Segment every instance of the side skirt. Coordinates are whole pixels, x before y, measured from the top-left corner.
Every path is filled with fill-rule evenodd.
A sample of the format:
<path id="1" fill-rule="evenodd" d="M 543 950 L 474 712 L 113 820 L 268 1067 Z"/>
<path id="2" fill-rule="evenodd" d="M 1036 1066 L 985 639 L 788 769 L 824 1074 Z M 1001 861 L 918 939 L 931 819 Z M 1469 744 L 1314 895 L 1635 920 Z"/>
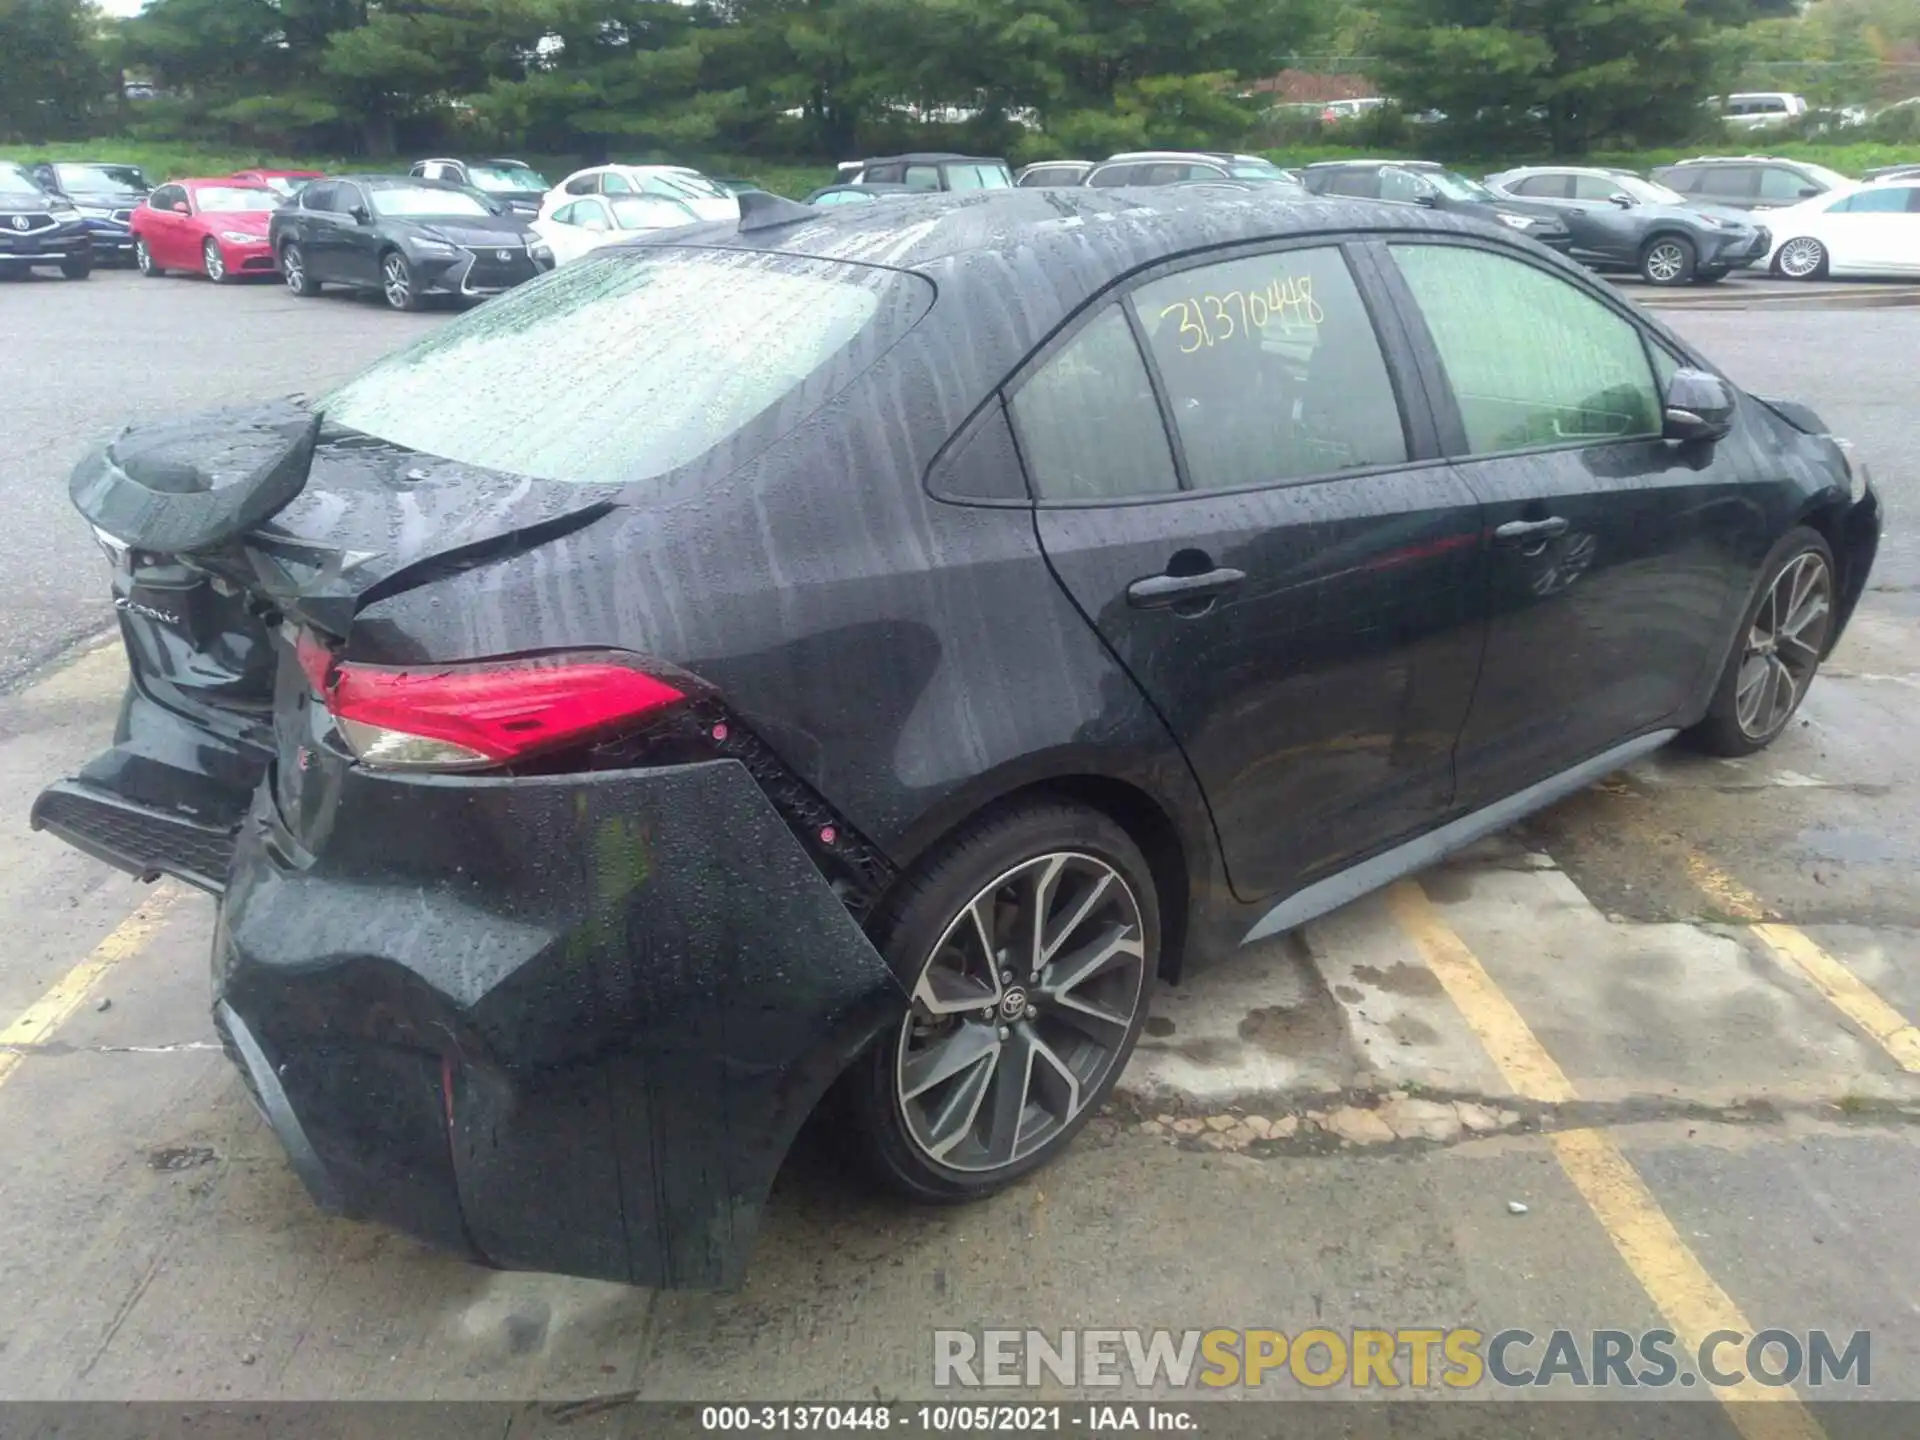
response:
<path id="1" fill-rule="evenodd" d="M 1561 799 L 1669 742 L 1680 732 L 1665 728 L 1616 746 L 1576 766 L 1356 864 L 1286 897 L 1265 914 L 1240 941 L 1244 945 L 1292 930 L 1370 892 L 1418 870 Z"/>

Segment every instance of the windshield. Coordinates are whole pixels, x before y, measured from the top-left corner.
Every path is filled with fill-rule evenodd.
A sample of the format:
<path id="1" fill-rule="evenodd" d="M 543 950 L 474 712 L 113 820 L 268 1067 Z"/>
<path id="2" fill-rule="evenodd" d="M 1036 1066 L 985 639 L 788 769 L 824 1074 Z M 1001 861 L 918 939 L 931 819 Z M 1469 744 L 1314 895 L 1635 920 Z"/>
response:
<path id="1" fill-rule="evenodd" d="M 391 217 L 439 217 L 462 218 L 490 216 L 495 213 L 478 197 L 458 190 L 421 187 L 388 186 L 370 190 L 370 204 L 375 215 Z"/>
<path id="2" fill-rule="evenodd" d="M 1610 176 L 1619 191 L 1642 203 L 1674 205 L 1684 205 L 1687 198 L 1661 183 L 1628 176 Z"/>
<path id="3" fill-rule="evenodd" d="M 58 164 L 54 168 L 62 188 L 71 194 L 89 193 L 107 195 L 118 195 L 133 191 L 145 192 L 151 188 L 144 175 L 136 166 Z"/>
<path id="4" fill-rule="evenodd" d="M 884 302 L 895 334 L 924 306 L 925 283 L 890 270 L 748 252 L 625 249 L 598 253 L 499 297 L 349 381 L 320 404 L 330 421 L 418 451 L 550 481 L 617 484 L 661 475 L 711 450 L 819 374 L 821 382 L 793 411 L 795 423 L 852 376 L 854 360 L 830 363 L 873 323 Z"/>
<path id="5" fill-rule="evenodd" d="M 199 187 L 193 192 L 198 209 L 203 212 L 255 212 L 270 211 L 278 208 L 279 198 L 272 190 L 262 187 Z"/>
<path id="6" fill-rule="evenodd" d="M 692 209 L 679 200 L 655 196 L 610 197 L 610 204 L 616 224 L 620 229 L 637 231 L 658 229 L 693 223 L 699 219 Z"/>
<path id="7" fill-rule="evenodd" d="M 1005 165 L 990 163 L 963 163 L 945 166 L 948 188 L 953 191 L 972 191 L 1013 187 L 1013 177 Z"/>
<path id="8" fill-rule="evenodd" d="M 1484 186 L 1454 172 L 1438 169 L 1423 169 L 1410 172 L 1431 183 L 1436 190 L 1452 199 L 1468 201 L 1496 202 L 1499 198 Z"/>
<path id="9" fill-rule="evenodd" d="M 474 187 L 492 194 L 523 192 L 544 192 L 550 188 L 544 177 L 527 167 L 510 167 L 483 165 L 470 165 L 467 172 Z"/>
<path id="10" fill-rule="evenodd" d="M 45 192 L 21 170 L 7 165 L 0 165 L 0 194 L 32 199 L 46 199 Z"/>

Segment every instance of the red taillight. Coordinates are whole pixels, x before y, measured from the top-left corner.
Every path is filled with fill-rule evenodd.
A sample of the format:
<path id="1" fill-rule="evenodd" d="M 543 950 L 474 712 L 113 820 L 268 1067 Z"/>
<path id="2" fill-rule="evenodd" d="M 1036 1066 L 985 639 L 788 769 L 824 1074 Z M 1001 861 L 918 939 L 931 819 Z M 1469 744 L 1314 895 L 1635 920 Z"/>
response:
<path id="1" fill-rule="evenodd" d="M 571 654 L 518 661 L 424 668 L 383 667 L 343 662 L 334 667 L 325 693 L 329 710 L 355 754 L 366 764 L 383 768 L 472 769 L 504 764 L 616 732 L 685 698 L 684 692 L 618 656 Z"/>
<path id="2" fill-rule="evenodd" d="M 309 631 L 302 630 L 298 633 L 295 645 L 295 654 L 298 665 L 307 679 L 314 693 L 323 695 L 333 663 L 333 652 Z"/>

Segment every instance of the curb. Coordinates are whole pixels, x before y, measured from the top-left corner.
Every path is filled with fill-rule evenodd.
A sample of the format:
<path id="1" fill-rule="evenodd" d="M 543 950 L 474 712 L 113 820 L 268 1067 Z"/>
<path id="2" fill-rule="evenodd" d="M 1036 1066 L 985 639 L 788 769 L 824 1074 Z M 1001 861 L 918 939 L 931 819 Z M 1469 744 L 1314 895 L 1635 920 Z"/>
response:
<path id="1" fill-rule="evenodd" d="M 1641 287 L 1620 287 L 1622 293 L 1646 309 L 1725 311 L 1752 310 L 1855 310 L 1920 307 L 1920 285 L 1872 288 L 1822 289 L 1801 293 L 1772 289 L 1748 293 L 1715 291 L 1706 293 L 1643 293 Z"/>

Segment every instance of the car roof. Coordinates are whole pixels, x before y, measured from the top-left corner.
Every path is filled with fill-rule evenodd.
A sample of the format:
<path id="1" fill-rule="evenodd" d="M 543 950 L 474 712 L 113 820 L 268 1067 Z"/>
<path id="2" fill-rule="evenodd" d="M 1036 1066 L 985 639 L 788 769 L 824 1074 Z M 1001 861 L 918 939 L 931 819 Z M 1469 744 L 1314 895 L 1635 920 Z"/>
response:
<path id="1" fill-rule="evenodd" d="M 276 193 L 268 186 L 237 175 L 173 178 L 163 183 L 170 185 L 191 186 L 214 186 L 237 189 L 254 189 L 271 194 Z"/>
<path id="2" fill-rule="evenodd" d="M 1303 168 L 1310 171 L 1343 168 L 1377 168 L 1392 166 L 1410 169 L 1444 169 L 1440 162 L 1389 157 L 1378 158 L 1360 158 L 1313 162 Z"/>
<path id="3" fill-rule="evenodd" d="M 1735 163 L 1769 163 L 1799 167 L 1805 164 L 1790 157 L 1760 154 L 1719 155 L 1689 157 L 1658 168 L 1672 168 L 1691 165 Z"/>
<path id="4" fill-rule="evenodd" d="M 404 188 L 419 187 L 445 190 L 468 194 L 472 193 L 468 187 L 445 181 L 389 172 L 355 172 L 324 177 L 330 180 L 355 183 L 380 188 Z"/>
<path id="5" fill-rule="evenodd" d="M 955 162 L 1005 164 L 1004 158 L 991 156 L 962 154 L 954 152 L 908 152 L 899 154 L 872 157 L 859 163 L 862 167 L 894 162 L 946 163 Z"/>

